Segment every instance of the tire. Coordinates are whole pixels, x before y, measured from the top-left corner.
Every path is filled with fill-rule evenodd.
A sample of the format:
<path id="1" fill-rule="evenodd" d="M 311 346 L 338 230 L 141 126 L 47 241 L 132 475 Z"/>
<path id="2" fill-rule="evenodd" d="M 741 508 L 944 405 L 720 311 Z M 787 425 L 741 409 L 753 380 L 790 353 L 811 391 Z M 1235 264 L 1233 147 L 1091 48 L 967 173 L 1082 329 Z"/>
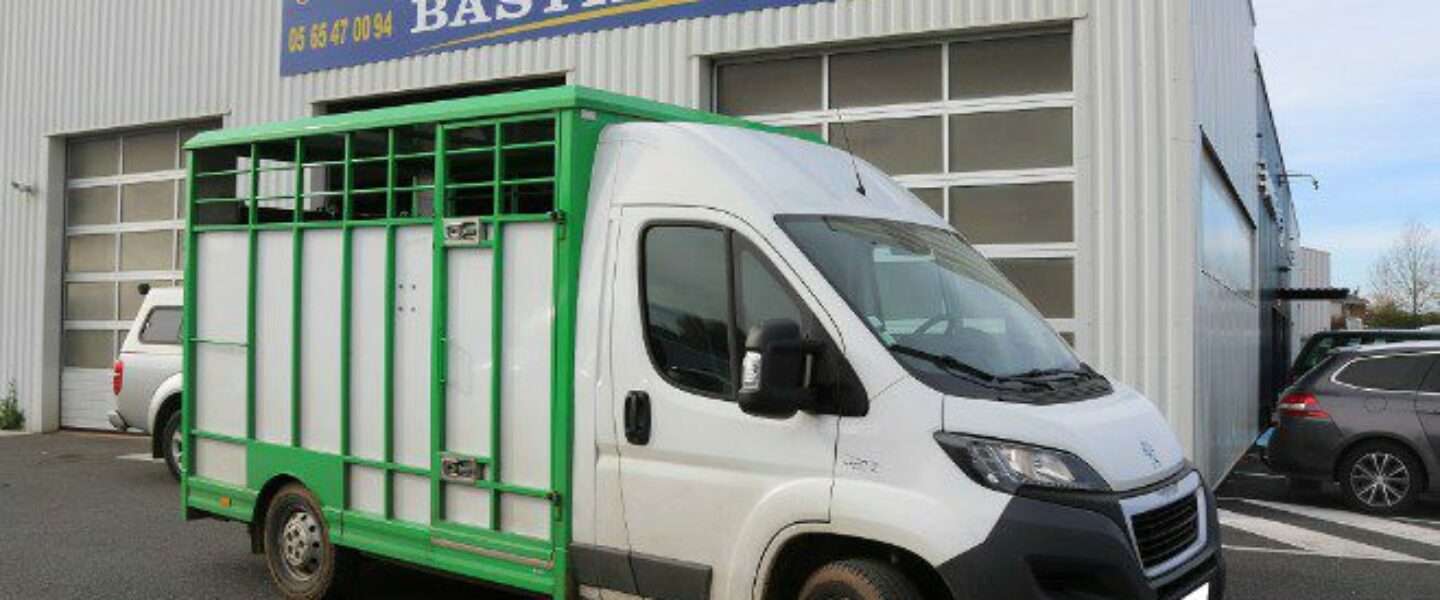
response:
<path id="1" fill-rule="evenodd" d="M 178 409 L 169 414 L 158 434 L 158 441 L 162 456 L 171 475 L 179 482 L 183 463 L 183 442 L 180 429 L 182 415 Z"/>
<path id="2" fill-rule="evenodd" d="M 826 564 L 812 574 L 806 581 L 799 595 L 800 600 L 920 600 L 921 596 L 911 581 L 896 568 L 884 562 L 872 559 L 845 559 Z"/>
<path id="3" fill-rule="evenodd" d="M 1421 491 L 1426 488 L 1426 480 L 1421 463 L 1408 449 L 1391 442 L 1366 442 L 1347 453 L 1341 463 L 1337 475 L 1347 503 L 1358 511 L 1379 515 L 1390 515 L 1402 513 L 1410 509 Z"/>
<path id="4" fill-rule="evenodd" d="M 331 544 L 318 499 L 307 489 L 296 482 L 284 486 L 274 494 L 267 509 L 264 524 L 264 551 L 267 568 L 282 597 L 293 600 L 316 600 L 342 597 L 355 577 L 357 557 L 351 552 Z"/>

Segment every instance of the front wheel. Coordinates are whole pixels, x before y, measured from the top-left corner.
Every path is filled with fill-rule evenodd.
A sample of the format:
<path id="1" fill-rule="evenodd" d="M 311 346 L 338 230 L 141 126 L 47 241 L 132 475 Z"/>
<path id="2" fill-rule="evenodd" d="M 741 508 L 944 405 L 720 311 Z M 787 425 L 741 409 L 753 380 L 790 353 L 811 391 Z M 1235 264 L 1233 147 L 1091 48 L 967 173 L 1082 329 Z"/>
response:
<path id="1" fill-rule="evenodd" d="M 183 465 L 183 438 L 181 430 L 181 412 L 177 410 L 172 412 L 166 419 L 163 426 L 158 433 L 162 456 L 172 476 L 179 482 Z"/>
<path id="2" fill-rule="evenodd" d="M 290 483 L 281 488 L 271 499 L 264 524 L 264 552 L 268 569 L 282 596 L 294 600 L 314 600 L 339 597 L 353 579 L 355 555 L 331 544 L 318 500 L 308 489 L 297 483 Z"/>
<path id="3" fill-rule="evenodd" d="M 1342 462 L 1339 474 L 1340 483 L 1347 502 L 1356 509 L 1373 514 L 1385 515 L 1401 513 L 1409 509 L 1426 483 L 1420 461 L 1409 451 L 1395 444 L 1387 442 L 1364 443 L 1348 453 Z"/>
<path id="4" fill-rule="evenodd" d="M 871 559 L 847 559 L 830 563 L 820 568 L 808 578 L 799 596 L 800 600 L 920 600 L 921 596 L 911 581 L 896 568 L 884 562 Z"/>

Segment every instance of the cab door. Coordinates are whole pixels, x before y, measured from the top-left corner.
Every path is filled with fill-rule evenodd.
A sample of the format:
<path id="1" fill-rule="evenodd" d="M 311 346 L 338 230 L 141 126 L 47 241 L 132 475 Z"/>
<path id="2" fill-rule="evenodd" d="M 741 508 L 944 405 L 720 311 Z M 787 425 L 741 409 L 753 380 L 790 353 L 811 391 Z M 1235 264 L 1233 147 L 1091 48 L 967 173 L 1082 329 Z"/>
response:
<path id="1" fill-rule="evenodd" d="M 619 435 L 622 500 L 635 586 L 639 596 L 673 598 L 747 598 L 763 548 L 780 528 L 795 522 L 828 520 L 839 417 L 801 412 L 781 420 L 742 413 L 735 399 L 743 333 L 753 324 L 782 317 L 817 328 L 813 299 L 796 291 L 793 278 L 777 268 L 773 253 L 739 220 L 722 213 L 694 208 L 640 207 L 623 210 L 612 318 L 613 412 Z M 807 337 L 826 335 L 806 329 Z"/>

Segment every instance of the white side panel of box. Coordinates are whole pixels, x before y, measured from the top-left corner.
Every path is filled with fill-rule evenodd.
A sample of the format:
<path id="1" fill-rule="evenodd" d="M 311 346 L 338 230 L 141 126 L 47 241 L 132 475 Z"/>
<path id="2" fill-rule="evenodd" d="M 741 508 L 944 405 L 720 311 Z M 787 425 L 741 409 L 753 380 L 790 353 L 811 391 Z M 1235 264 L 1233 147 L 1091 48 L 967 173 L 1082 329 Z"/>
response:
<path id="1" fill-rule="evenodd" d="M 385 473 L 380 470 L 351 464 L 348 468 L 348 509 L 384 516 L 385 483 Z"/>
<path id="2" fill-rule="evenodd" d="M 450 522 L 458 523 L 480 528 L 489 528 L 490 508 L 490 492 L 467 484 L 444 484 L 445 502 L 445 519 Z"/>
<path id="3" fill-rule="evenodd" d="M 212 341 L 245 342 L 247 329 L 247 279 L 245 275 L 248 271 L 248 234 L 241 232 L 213 232 L 199 236 L 197 252 L 199 263 L 197 295 L 198 305 L 204 309 L 198 311 L 196 329 L 198 338 Z"/>
<path id="4" fill-rule="evenodd" d="M 340 452 L 340 409 L 341 377 L 340 368 L 341 306 L 343 251 L 342 233 L 337 230 L 313 230 L 304 232 L 302 258 L 301 333 L 301 409 L 300 422 L 302 446 L 312 450 L 335 453 Z"/>
<path id="5" fill-rule="evenodd" d="M 277 444 L 289 444 L 291 440 L 293 320 L 293 233 L 285 231 L 258 232 L 255 359 L 256 405 L 256 439 Z"/>
<path id="6" fill-rule="evenodd" d="M 491 388 L 493 364 L 492 342 L 493 288 L 493 250 L 462 249 L 448 251 L 448 303 L 447 334 L 448 366 L 446 388 L 446 449 L 452 452 L 482 457 L 491 456 Z"/>
<path id="7" fill-rule="evenodd" d="M 195 463 L 196 473 L 199 477 L 243 487 L 247 485 L 247 448 L 242 445 L 210 439 L 195 438 Z"/>
<path id="8" fill-rule="evenodd" d="M 202 431 L 238 437 L 247 436 L 245 375 L 246 369 L 246 349 L 242 346 L 207 344 L 196 344 L 197 394 L 195 429 Z"/>
<path id="9" fill-rule="evenodd" d="M 385 366 L 384 339 L 385 321 L 389 318 L 385 306 L 387 284 L 385 280 L 386 234 L 383 229 L 356 229 L 352 239 L 351 355 L 350 409 L 351 413 L 350 451 L 353 455 L 373 460 L 384 460 L 384 370 Z"/>
<path id="10" fill-rule="evenodd" d="M 394 373 L 393 440 L 396 463 L 423 468 L 430 468 L 430 411 L 432 299 L 432 230 L 428 227 L 407 227 L 396 231 L 396 307 L 394 333 Z"/>
<path id="11" fill-rule="evenodd" d="M 430 525 L 430 479 L 407 474 L 395 473 L 393 477 L 393 488 L 394 515 L 396 519 L 423 525 Z"/>
<path id="12" fill-rule="evenodd" d="M 551 341 L 554 319 L 553 296 L 553 223 L 508 224 L 504 231 L 504 286 L 501 412 L 501 479 L 507 483 L 542 489 L 550 489 L 551 431 Z M 505 494 L 501 499 L 502 531 L 545 538 L 549 536 L 550 505 L 542 500 Z"/>

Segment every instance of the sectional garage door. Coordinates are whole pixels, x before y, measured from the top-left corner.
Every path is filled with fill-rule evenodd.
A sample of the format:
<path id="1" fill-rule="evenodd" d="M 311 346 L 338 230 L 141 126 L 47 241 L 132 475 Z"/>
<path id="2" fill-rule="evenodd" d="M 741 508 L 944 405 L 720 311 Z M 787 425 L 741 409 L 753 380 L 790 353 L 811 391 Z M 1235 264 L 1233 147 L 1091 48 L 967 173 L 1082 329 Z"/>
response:
<path id="1" fill-rule="evenodd" d="M 136 287 L 143 282 L 157 287 L 178 285 L 183 267 L 183 213 L 184 160 L 179 148 L 183 141 L 211 125 L 201 124 L 74 139 L 68 144 L 63 318 L 61 422 L 64 427 L 109 428 L 105 415 L 115 407 L 110 378 L 112 365 L 129 324 L 143 300 Z"/>

